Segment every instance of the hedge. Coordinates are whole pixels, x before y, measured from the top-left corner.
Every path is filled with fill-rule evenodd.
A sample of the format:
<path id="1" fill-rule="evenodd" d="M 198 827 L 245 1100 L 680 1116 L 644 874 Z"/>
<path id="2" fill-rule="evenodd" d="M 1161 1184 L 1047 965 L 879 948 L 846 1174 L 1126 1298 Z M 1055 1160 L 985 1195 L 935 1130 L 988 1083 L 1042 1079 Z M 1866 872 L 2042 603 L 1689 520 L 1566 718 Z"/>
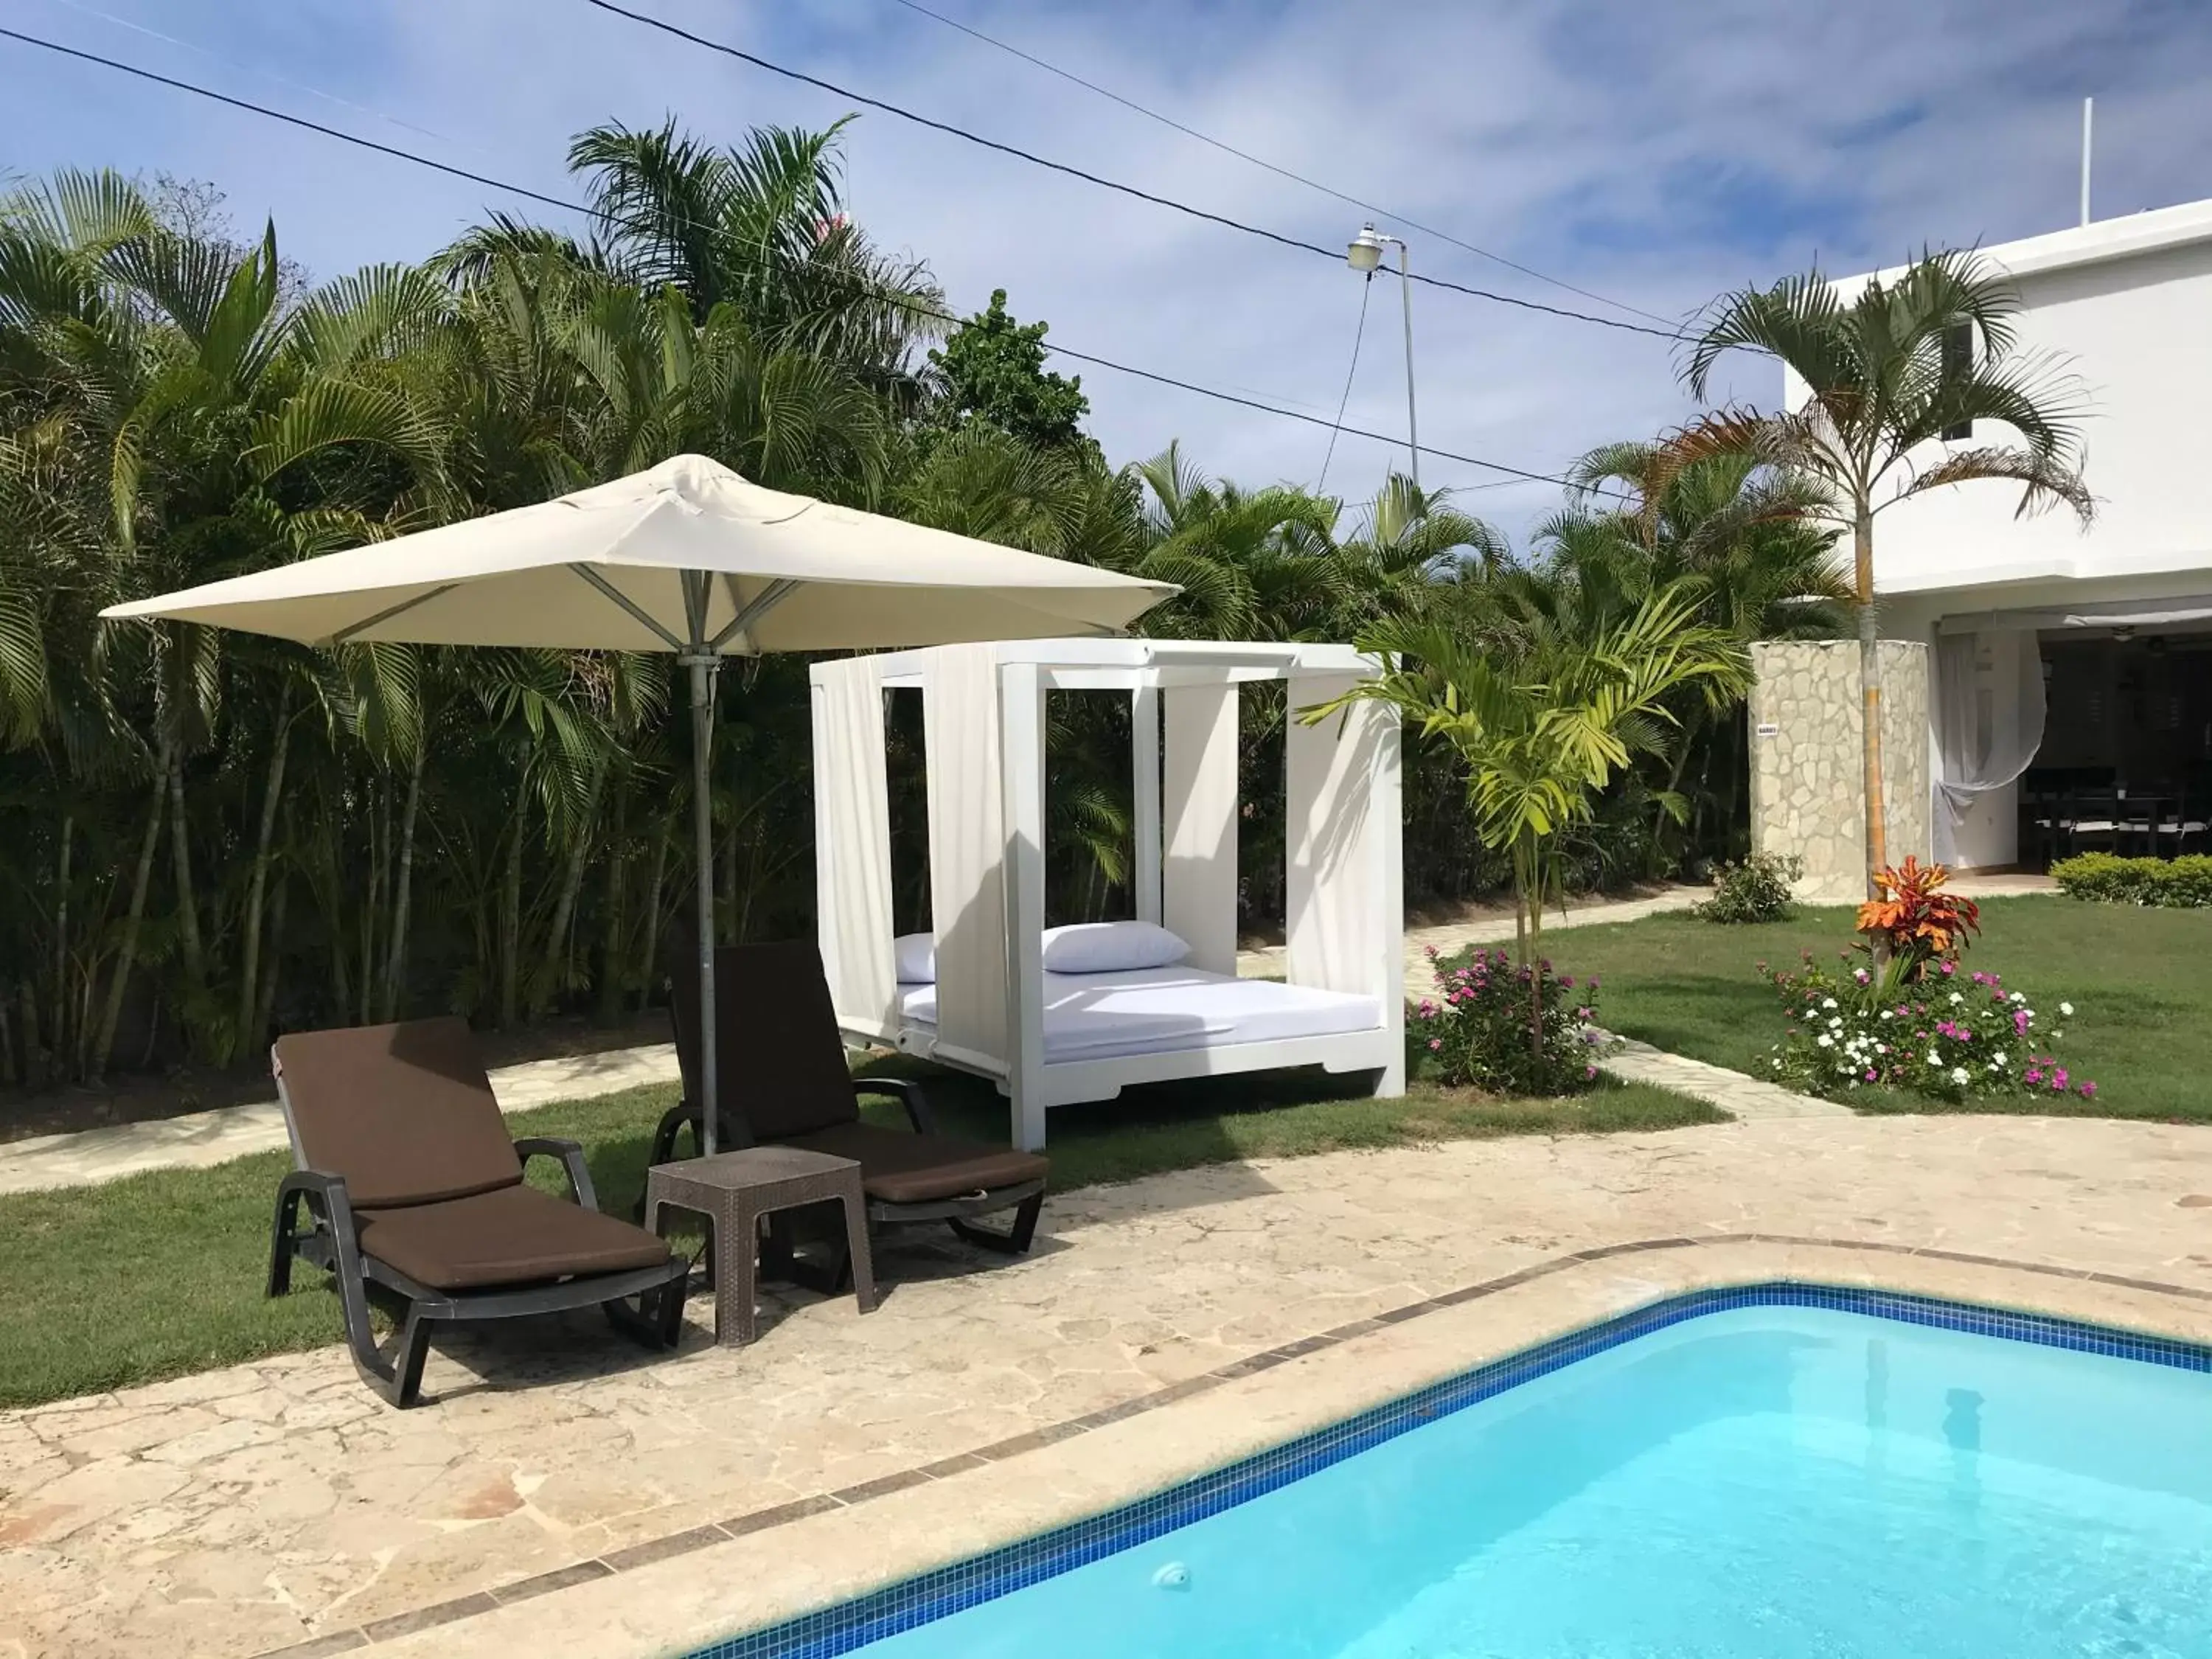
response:
<path id="1" fill-rule="evenodd" d="M 2190 855 L 2167 860 L 2148 857 L 2123 857 L 2104 853 L 2090 853 L 2063 860 L 2051 866 L 2049 873 L 2066 895 L 2094 902 L 2182 908 L 2212 908 L 2212 856 Z"/>

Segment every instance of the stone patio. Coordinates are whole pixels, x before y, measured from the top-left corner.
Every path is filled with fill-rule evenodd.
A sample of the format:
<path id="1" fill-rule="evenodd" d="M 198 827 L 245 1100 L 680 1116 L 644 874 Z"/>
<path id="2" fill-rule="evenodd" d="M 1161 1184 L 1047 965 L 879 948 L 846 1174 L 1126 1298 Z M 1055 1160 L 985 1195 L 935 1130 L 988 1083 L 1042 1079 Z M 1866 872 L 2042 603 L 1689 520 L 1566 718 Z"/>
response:
<path id="1" fill-rule="evenodd" d="M 336 1347 L 0 1417 L 0 1656 L 249 1655 L 306 1642 L 305 1652 L 648 1654 L 707 1639 L 1142 1491 L 1271 1437 L 1699 1274 L 1844 1276 L 2027 1303 L 2186 1334 L 2212 1334 L 2212 1138 L 2202 1128 L 2095 1121 L 1959 1116 L 1895 1119 L 1781 1118 L 1629 1137 L 1511 1139 L 1195 1170 L 1054 1200 L 1034 1255 L 1003 1264 L 928 1234 L 879 1255 L 893 1291 L 877 1314 L 799 1297 L 772 1304 L 763 1340 L 744 1351 L 713 1348 L 702 1302 L 679 1356 L 646 1355 L 589 1320 L 484 1333 L 434 1356 L 424 1407 L 400 1414 L 371 1397 Z"/>

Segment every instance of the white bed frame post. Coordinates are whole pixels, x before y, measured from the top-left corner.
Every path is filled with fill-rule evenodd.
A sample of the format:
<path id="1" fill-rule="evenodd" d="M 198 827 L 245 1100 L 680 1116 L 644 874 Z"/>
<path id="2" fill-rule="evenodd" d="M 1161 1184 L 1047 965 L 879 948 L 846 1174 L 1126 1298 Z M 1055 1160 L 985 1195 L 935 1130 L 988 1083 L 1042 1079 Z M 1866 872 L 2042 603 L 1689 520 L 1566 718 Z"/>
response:
<path id="1" fill-rule="evenodd" d="M 1370 790 L 1370 820 L 1388 829 L 1370 839 L 1380 866 L 1376 872 L 1377 904 L 1376 946 L 1383 959 L 1378 965 L 1379 983 L 1383 987 L 1384 1022 L 1390 1035 L 1389 1057 L 1373 1092 L 1377 1098 L 1398 1098 L 1405 1094 L 1407 1083 L 1404 915 L 1402 858 L 1401 751 L 1403 723 L 1394 716 L 1381 722 Z"/>
<path id="2" fill-rule="evenodd" d="M 1160 696 L 1157 687 L 1149 684 L 1138 686 L 1131 694 L 1133 850 L 1132 876 L 1133 907 L 1136 919 L 1158 924 L 1162 921 L 1161 750 Z"/>
<path id="3" fill-rule="evenodd" d="M 1000 669 L 1005 827 L 1008 862 L 1006 886 L 1008 984 L 1006 1081 L 1012 1143 L 1025 1150 L 1041 1150 L 1046 1143 L 1042 987 L 1042 935 L 1045 911 L 1045 791 L 1044 785 L 1045 696 L 1037 665 L 1018 661 Z"/>

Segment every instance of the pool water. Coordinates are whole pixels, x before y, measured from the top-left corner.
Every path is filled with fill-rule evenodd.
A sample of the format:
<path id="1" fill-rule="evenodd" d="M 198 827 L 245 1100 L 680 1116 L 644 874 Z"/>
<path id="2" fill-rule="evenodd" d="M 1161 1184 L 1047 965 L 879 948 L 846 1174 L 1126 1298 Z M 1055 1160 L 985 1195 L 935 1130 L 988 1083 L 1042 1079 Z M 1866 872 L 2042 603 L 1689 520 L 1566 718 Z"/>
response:
<path id="1" fill-rule="evenodd" d="M 868 1659 L 2040 1659 L 2046 1655 L 2212 1659 L 2212 1376 L 2197 1371 L 1816 1308 L 1772 1306 L 1710 1313 L 1631 1340 L 1422 1425 L 1265 1494 L 1128 1549 L 866 1646 Z"/>

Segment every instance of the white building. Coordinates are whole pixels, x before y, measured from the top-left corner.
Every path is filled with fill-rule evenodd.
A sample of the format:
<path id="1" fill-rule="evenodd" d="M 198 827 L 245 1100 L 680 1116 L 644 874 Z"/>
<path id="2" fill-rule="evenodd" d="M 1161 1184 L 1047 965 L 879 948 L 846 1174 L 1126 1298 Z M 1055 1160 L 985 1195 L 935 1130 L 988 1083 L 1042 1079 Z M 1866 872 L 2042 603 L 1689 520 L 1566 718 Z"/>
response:
<path id="1" fill-rule="evenodd" d="M 2019 489 L 1998 482 L 1966 483 L 1889 507 L 1876 520 L 1876 581 L 1885 638 L 1924 641 L 1929 648 L 1931 819 L 1937 855 L 1964 867 L 2004 866 L 2089 845 L 2177 851 L 2183 825 L 2212 817 L 2212 200 L 2091 224 L 1984 250 L 2015 281 L 2024 307 L 2015 322 L 2021 350 L 2063 354 L 2089 391 L 2084 476 L 2099 504 L 2087 530 L 2065 508 L 2018 520 Z M 1966 441 L 2004 441 L 2002 428 Z"/>

